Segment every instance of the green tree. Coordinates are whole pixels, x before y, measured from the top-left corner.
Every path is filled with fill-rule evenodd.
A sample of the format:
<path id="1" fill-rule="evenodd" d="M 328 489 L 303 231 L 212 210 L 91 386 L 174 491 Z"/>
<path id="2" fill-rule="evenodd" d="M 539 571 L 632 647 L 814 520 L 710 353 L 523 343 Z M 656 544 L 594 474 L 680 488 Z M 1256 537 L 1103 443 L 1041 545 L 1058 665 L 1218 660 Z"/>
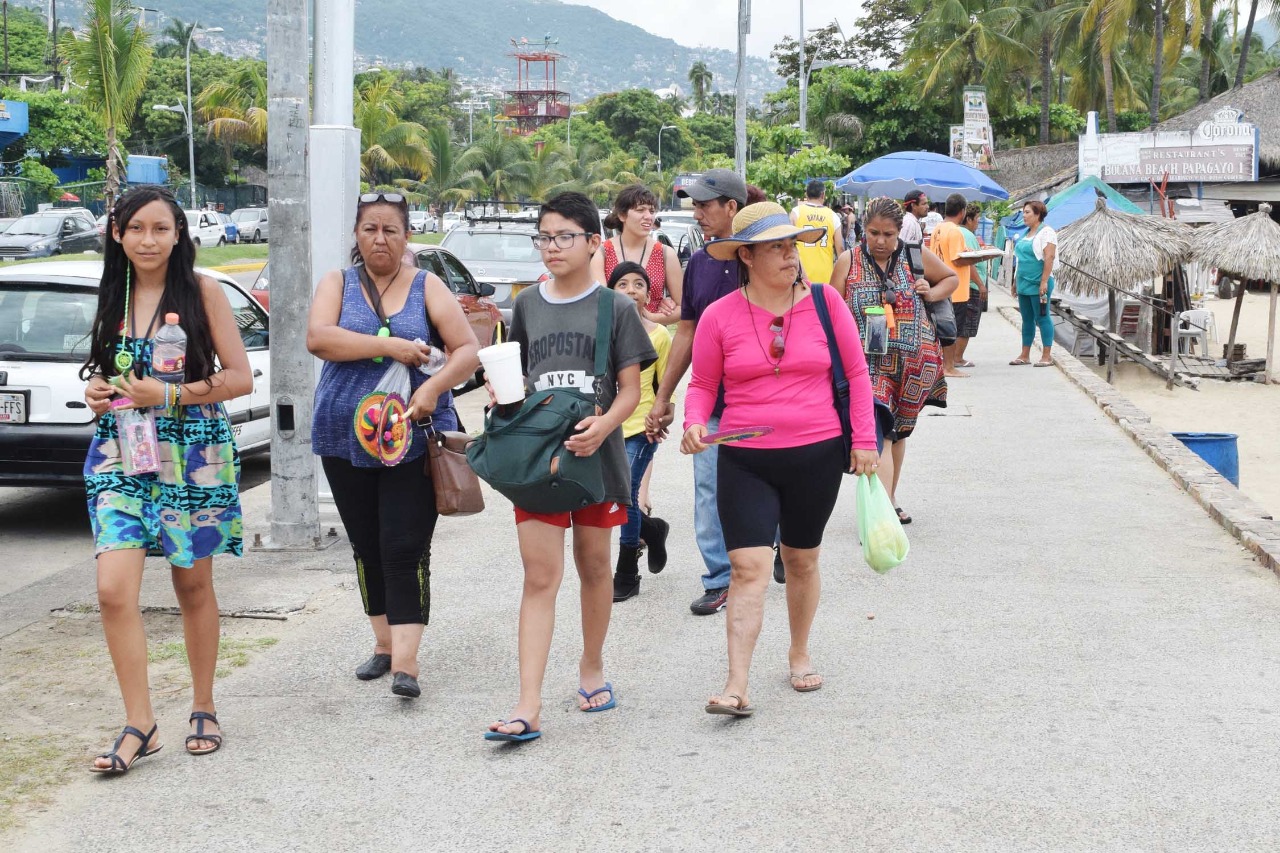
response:
<path id="1" fill-rule="evenodd" d="M 812 148 L 802 149 L 791 156 L 779 153 L 769 153 L 747 164 L 747 180 L 774 197 L 800 198 L 806 184 L 811 179 L 831 179 L 846 174 L 850 167 L 850 160 L 822 146 L 813 146 Z"/>
<path id="2" fill-rule="evenodd" d="M 487 133 L 466 150 L 460 159 L 460 166 L 467 174 L 467 182 L 477 197 L 493 199 L 514 200 L 523 187 L 528 170 L 529 152 L 526 143 L 519 137 L 510 136 L 495 130 Z"/>
<path id="3" fill-rule="evenodd" d="M 713 75 L 704 61 L 699 60 L 692 65 L 688 74 L 688 79 L 692 88 L 692 97 L 695 110 L 701 112 L 706 111 L 711 90 Z"/>
<path id="4" fill-rule="evenodd" d="M 199 21 L 189 24 L 175 17 L 169 19 L 159 37 L 155 50 L 157 57 L 166 57 L 185 56 L 186 46 L 194 30 L 203 26 Z M 199 47 L 193 43 L 192 48 L 193 53 L 199 51 Z"/>
<path id="5" fill-rule="evenodd" d="M 129 125 L 145 87 L 153 56 L 148 34 L 138 23 L 129 0 L 90 0 L 86 7 L 82 34 L 70 34 L 63 39 L 63 51 L 69 59 L 73 79 L 82 86 L 81 99 L 88 110 L 98 118 L 106 134 L 107 176 L 105 194 L 108 205 L 115 201 L 124 167 L 124 159 L 118 133 Z"/>
<path id="6" fill-rule="evenodd" d="M 896 67 L 900 62 L 906 39 L 919 23 L 921 16 L 920 4 L 905 3 L 900 0 L 866 0 L 861 7 L 861 16 L 857 19 L 853 28 L 856 34 L 851 40 L 851 51 L 849 57 L 865 68 Z"/>
<path id="7" fill-rule="evenodd" d="M 833 22 L 811 32 L 805 39 L 805 66 L 807 70 L 815 60 L 835 61 L 855 59 L 858 51 L 857 45 L 853 41 L 844 39 L 837 23 Z M 771 57 L 776 64 L 776 73 L 785 80 L 798 86 L 799 52 L 799 41 L 793 37 L 785 36 L 775 46 L 771 53 Z"/>
<path id="8" fill-rule="evenodd" d="M 631 89 L 620 92 L 601 95 L 588 105 L 588 120 L 603 122 L 622 149 L 630 150 L 636 143 L 655 156 L 658 149 L 657 139 L 660 128 L 665 125 L 680 125 L 682 121 L 670 101 L 660 99 L 652 91 L 644 89 Z M 692 150 L 692 141 L 683 135 L 668 131 L 663 136 L 663 159 L 679 162 Z"/>
<path id="9" fill-rule="evenodd" d="M 0 89 L 0 95 L 4 100 L 25 102 L 28 106 L 29 129 L 27 134 L 14 142 L 4 151 L 3 160 L 10 162 L 21 160 L 29 154 L 34 154 L 43 162 L 57 165 L 65 153 L 76 155 L 101 155 L 106 149 L 105 137 L 96 119 L 80 104 L 59 91 L 39 92 L 31 91 L 23 92 L 10 88 Z"/>
<path id="10" fill-rule="evenodd" d="M 815 84 L 810 95 L 814 125 L 829 136 L 831 149 L 858 164 L 897 150 L 928 150 L 946 152 L 948 143 L 948 131 L 954 106 L 922 94 L 918 80 L 905 72 L 872 70 L 853 68 L 835 68 L 827 70 Z M 828 116 L 850 116 L 857 119 L 861 127 L 861 133 L 843 132 L 825 127 Z M 798 146 L 798 141 L 788 140 L 787 145 Z M 788 127 L 779 131 L 799 133 Z"/>
<path id="11" fill-rule="evenodd" d="M 46 201 L 52 202 L 57 200 L 61 193 L 58 189 L 59 179 L 53 171 L 35 159 L 26 159 L 21 162 L 20 167 L 21 177 L 31 182 L 33 188 L 40 198 Z"/>
<path id="12" fill-rule="evenodd" d="M 354 107 L 355 125 L 361 132 L 361 175 L 371 185 L 386 185 L 396 178 L 411 176 L 421 180 L 429 177 L 434 167 L 433 157 L 427 141 L 428 131 L 420 124 L 402 120 L 399 113 L 403 102 L 394 87 L 394 80 L 389 77 L 364 83 L 357 89 Z"/>
<path id="13" fill-rule="evenodd" d="M 1031 11 L 1018 5 L 1018 0 L 939 0 L 924 13 L 904 55 L 907 71 L 923 77 L 923 93 L 930 96 L 944 82 L 953 92 L 971 83 L 985 84 L 993 93 L 1002 95 L 1008 91 L 1009 71 L 1032 63 L 1034 56 L 1030 47 L 1009 34 Z"/>
<path id="14" fill-rule="evenodd" d="M 441 121 L 428 128 L 427 142 L 434 164 L 431 174 L 424 180 L 402 179 L 396 180 L 397 185 L 423 196 L 428 203 L 437 208 L 438 229 L 443 234 L 443 214 L 445 210 L 473 198 L 474 194 L 471 184 L 474 175 L 466 170 L 462 161 L 462 149 L 452 140 L 449 126 Z"/>
<path id="15" fill-rule="evenodd" d="M 734 123 L 731 117 L 713 115 L 702 111 L 688 119 L 686 123 L 689 132 L 701 154 L 705 155 L 722 154 L 732 157 L 734 153 Z"/>
<path id="16" fill-rule="evenodd" d="M 8 17 L 9 67 L 11 73 L 28 73 L 48 71 L 48 35 L 44 16 L 33 11 L 10 3 Z"/>
<path id="17" fill-rule="evenodd" d="M 571 173 L 566 161 L 570 155 L 563 141 L 552 140 L 535 144 L 529 157 L 523 167 L 518 186 L 523 195 L 534 201 L 543 201 L 568 179 Z"/>
<path id="18" fill-rule="evenodd" d="M 196 97 L 197 118 L 205 124 L 207 134 L 211 137 L 227 143 L 241 143 L 254 147 L 265 148 L 267 140 L 267 92 L 265 63 L 252 60 L 240 63 L 230 75 L 209 84 Z"/>

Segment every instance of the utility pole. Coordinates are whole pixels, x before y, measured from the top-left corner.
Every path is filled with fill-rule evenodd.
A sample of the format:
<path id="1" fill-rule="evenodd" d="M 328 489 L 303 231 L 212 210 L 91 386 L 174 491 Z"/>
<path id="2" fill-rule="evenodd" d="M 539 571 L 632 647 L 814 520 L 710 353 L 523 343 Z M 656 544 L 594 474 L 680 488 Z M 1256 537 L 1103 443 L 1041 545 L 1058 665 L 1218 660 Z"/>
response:
<path id="1" fill-rule="evenodd" d="M 58 68 L 58 42 L 57 21 L 56 0 L 50 0 L 50 20 L 52 43 L 52 65 L 53 81 L 55 90 L 60 87 Z"/>
<path id="2" fill-rule="evenodd" d="M 4 34 L 3 38 L 4 46 L 4 72 L 6 86 L 8 83 L 8 79 L 10 71 L 9 54 L 8 27 L 7 13 L 8 11 L 8 0 L 3 0 L 3 28 Z"/>
<path id="3" fill-rule="evenodd" d="M 797 71 L 799 87 L 799 125 L 802 133 L 807 131 L 807 75 L 805 65 L 805 46 L 806 34 L 804 24 L 804 0 L 798 0 L 799 8 L 799 40 L 798 67 Z"/>
<path id="4" fill-rule="evenodd" d="M 735 169 L 745 180 L 747 143 L 746 130 L 746 37 L 750 30 L 750 0 L 738 0 L 738 38 L 737 75 L 735 87 Z"/>
<path id="5" fill-rule="evenodd" d="M 315 475 L 316 465 L 311 448 L 314 360 L 306 348 L 306 325 L 311 292 L 311 218 L 308 203 L 308 143 L 309 107 L 308 14 L 309 0 L 267 0 L 269 218 L 272 224 L 273 332 L 270 350 L 272 416 L 272 505 L 269 548 L 312 549 L 320 545 Z"/>

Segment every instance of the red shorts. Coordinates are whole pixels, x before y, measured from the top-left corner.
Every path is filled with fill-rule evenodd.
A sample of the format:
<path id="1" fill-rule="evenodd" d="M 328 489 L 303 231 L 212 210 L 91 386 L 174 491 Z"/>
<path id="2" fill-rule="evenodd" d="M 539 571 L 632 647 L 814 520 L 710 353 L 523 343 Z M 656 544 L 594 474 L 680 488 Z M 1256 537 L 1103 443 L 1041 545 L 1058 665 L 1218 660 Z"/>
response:
<path id="1" fill-rule="evenodd" d="M 615 502 L 606 501 L 577 511 L 557 513 L 539 513 L 529 512 L 516 507 L 515 512 L 517 525 L 525 521 L 534 520 L 565 529 L 575 526 L 581 526 L 608 529 L 624 525 L 627 520 L 627 508 Z"/>

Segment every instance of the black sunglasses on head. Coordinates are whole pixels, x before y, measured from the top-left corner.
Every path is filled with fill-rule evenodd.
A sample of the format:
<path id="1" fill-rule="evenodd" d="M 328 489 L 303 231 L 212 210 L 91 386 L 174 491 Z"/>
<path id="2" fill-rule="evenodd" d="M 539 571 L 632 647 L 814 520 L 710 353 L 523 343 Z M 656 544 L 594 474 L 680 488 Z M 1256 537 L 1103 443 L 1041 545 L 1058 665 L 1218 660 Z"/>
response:
<path id="1" fill-rule="evenodd" d="M 406 199 L 402 194 L 396 193 L 371 193 L 363 193 L 359 198 L 359 204 L 369 204 L 383 202 L 398 205 L 406 203 Z"/>

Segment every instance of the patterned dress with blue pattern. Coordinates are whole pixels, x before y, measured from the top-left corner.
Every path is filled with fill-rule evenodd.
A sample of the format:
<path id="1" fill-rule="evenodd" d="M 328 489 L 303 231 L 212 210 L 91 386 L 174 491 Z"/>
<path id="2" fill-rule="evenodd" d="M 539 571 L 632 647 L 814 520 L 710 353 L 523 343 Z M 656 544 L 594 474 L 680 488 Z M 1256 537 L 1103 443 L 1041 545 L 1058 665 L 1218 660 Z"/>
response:
<path id="1" fill-rule="evenodd" d="M 905 257 L 895 254 L 883 280 L 860 245 L 852 249 L 852 260 L 846 283 L 846 300 L 858 325 L 860 338 L 866 340 L 866 308 L 890 302 L 894 307 L 896 328 L 889 338 L 887 354 L 868 355 L 867 360 L 875 398 L 889 407 L 895 419 L 891 441 L 906 439 L 913 431 L 925 405 L 946 408 L 947 386 L 944 376 L 940 345 L 923 301 L 914 288 L 914 277 Z"/>
<path id="2" fill-rule="evenodd" d="M 191 568 L 195 561 L 225 552 L 241 556 L 243 527 L 239 496 L 240 458 L 223 404 L 184 405 L 175 410 L 155 409 L 162 470 L 156 473 L 128 476 L 123 471 L 115 416 L 110 412 L 100 416 L 84 467 L 89 514 L 95 540 L 95 555 L 126 549 L 146 549 L 151 556 L 164 556 L 174 567 Z M 144 375 L 151 374 L 152 341 L 126 337 L 126 345 Z"/>

